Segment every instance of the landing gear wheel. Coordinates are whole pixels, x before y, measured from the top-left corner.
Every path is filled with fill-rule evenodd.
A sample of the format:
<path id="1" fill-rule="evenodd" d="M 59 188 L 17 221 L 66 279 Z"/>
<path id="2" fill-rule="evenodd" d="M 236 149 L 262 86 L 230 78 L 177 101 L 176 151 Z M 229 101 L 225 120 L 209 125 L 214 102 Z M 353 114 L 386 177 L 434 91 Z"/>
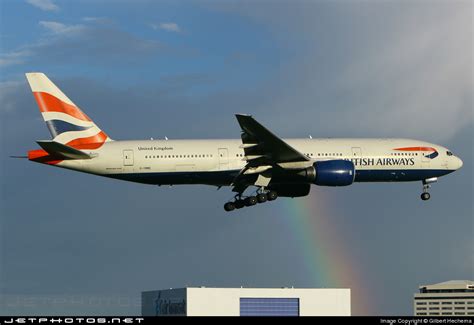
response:
<path id="1" fill-rule="evenodd" d="M 432 178 L 430 179 L 426 179 L 422 181 L 423 187 L 423 191 L 420 197 L 424 201 L 429 200 L 430 198 L 429 190 L 431 186 L 430 184 L 436 182 L 437 180 L 437 178 Z"/>
<path id="2" fill-rule="evenodd" d="M 235 208 L 235 204 L 232 202 L 228 202 L 224 204 L 224 207 L 225 211 L 229 212 L 234 210 Z"/>
<path id="3" fill-rule="evenodd" d="M 244 200 L 245 206 L 252 206 L 256 204 L 258 203 L 256 202 L 258 202 L 256 197 L 255 196 L 251 196 L 249 197 L 248 197 Z"/>
<path id="4" fill-rule="evenodd" d="M 258 203 L 263 203 L 267 201 L 267 199 L 268 199 L 266 194 L 265 193 L 261 193 L 256 196 L 257 198 Z"/>
<path id="5" fill-rule="evenodd" d="M 236 200 L 234 204 L 236 209 L 240 209 L 244 207 L 245 205 L 244 201 L 239 199 L 240 200 Z"/>
<path id="6" fill-rule="evenodd" d="M 267 193 L 267 197 L 268 201 L 272 201 L 277 199 L 278 197 L 278 195 L 276 191 L 270 191 Z"/>

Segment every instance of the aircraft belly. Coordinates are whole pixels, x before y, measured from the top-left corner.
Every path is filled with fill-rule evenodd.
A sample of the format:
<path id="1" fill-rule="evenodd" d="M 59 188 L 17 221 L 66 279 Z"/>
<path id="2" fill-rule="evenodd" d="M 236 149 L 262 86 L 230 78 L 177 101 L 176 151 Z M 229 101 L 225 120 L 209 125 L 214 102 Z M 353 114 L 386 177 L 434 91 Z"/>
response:
<path id="1" fill-rule="evenodd" d="M 186 171 L 164 172 L 152 172 L 132 173 L 110 174 L 104 176 L 122 180 L 155 185 L 170 185 L 193 184 L 213 185 L 220 186 L 226 186 L 230 185 L 239 172 L 239 170 L 226 170 L 224 171 Z"/>
<path id="2" fill-rule="evenodd" d="M 452 170 L 440 169 L 357 169 L 356 171 L 355 182 L 396 182 L 415 181 L 419 181 L 430 178 L 443 176 L 452 172 Z"/>

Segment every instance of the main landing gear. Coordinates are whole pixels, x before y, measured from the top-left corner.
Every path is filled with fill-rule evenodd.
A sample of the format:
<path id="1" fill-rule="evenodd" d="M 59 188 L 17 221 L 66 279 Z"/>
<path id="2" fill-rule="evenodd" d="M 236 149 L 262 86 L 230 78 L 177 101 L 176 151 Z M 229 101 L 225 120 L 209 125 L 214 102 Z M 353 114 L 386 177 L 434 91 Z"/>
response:
<path id="1" fill-rule="evenodd" d="M 423 192 L 420 197 L 421 197 L 422 200 L 425 201 L 430 199 L 430 194 L 428 191 L 431 186 L 431 185 L 429 184 L 434 183 L 437 181 L 437 178 L 429 178 L 431 179 L 426 179 L 422 181 L 423 187 Z"/>
<path id="2" fill-rule="evenodd" d="M 237 194 L 234 198 L 234 201 L 231 201 L 224 204 L 225 211 L 229 212 L 235 209 L 240 209 L 244 207 L 250 207 L 255 205 L 258 203 L 264 203 L 268 201 L 275 201 L 278 197 L 278 192 L 270 190 L 272 191 L 263 191 L 257 192 L 257 195 L 253 196 L 249 196 L 245 198 L 242 198 L 242 193 Z"/>

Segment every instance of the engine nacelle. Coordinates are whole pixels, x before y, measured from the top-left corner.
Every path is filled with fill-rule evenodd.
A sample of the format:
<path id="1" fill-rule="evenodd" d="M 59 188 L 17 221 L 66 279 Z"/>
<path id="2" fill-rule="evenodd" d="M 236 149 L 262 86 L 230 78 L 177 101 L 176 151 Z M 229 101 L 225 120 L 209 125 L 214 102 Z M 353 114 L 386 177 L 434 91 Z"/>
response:
<path id="1" fill-rule="evenodd" d="M 354 182 L 355 174 L 355 169 L 354 165 L 351 161 L 341 160 L 330 160 L 328 161 L 323 161 L 317 162 L 313 165 L 315 170 L 316 178 L 315 176 L 314 184 L 324 186 L 346 186 L 350 185 Z"/>
<path id="2" fill-rule="evenodd" d="M 306 181 L 322 186 L 345 186 L 350 185 L 353 183 L 355 176 L 355 169 L 354 165 L 351 161 L 341 160 L 331 160 L 327 161 L 322 161 L 314 163 L 313 166 L 297 172 L 297 175 Z"/>

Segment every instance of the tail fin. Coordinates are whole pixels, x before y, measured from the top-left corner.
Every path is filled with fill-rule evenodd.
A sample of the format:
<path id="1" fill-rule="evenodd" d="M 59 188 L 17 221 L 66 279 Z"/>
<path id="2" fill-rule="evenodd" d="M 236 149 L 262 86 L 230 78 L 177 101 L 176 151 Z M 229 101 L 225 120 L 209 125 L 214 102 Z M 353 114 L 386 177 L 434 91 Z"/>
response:
<path id="1" fill-rule="evenodd" d="M 39 107 L 41 113 L 50 131 L 54 142 L 78 149 L 96 149 L 102 146 L 104 142 L 112 140 L 84 113 L 43 73 L 27 73 L 26 77 Z"/>

